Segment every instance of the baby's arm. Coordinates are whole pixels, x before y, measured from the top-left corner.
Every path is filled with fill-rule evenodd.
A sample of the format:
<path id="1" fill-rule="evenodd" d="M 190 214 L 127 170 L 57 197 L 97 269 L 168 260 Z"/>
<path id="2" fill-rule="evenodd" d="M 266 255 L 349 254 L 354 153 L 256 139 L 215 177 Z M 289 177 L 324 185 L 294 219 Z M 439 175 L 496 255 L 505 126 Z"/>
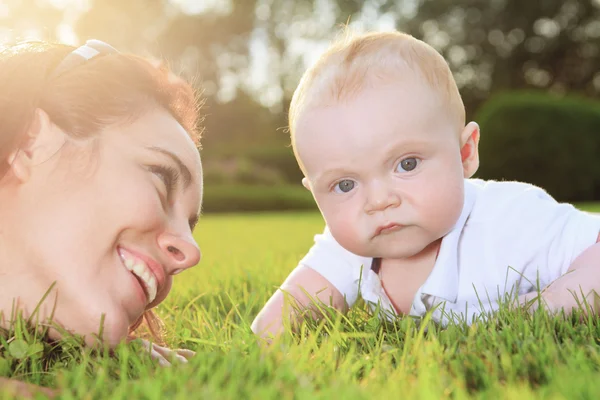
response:
<path id="1" fill-rule="evenodd" d="M 343 311 L 354 303 L 358 296 L 360 279 L 364 265 L 371 266 L 372 259 L 357 256 L 349 252 L 339 245 L 327 227 L 322 234 L 315 235 L 315 243 L 282 285 L 267 302 L 252 324 L 252 329 L 254 333 L 264 338 L 276 336 L 284 331 L 285 326 L 290 322 L 293 329 L 307 313 L 312 319 L 321 317 L 319 309 L 323 304 Z"/>
<path id="2" fill-rule="evenodd" d="M 254 320 L 251 327 L 253 332 L 261 337 L 269 339 L 278 335 L 283 332 L 285 323 L 289 321 L 293 326 L 300 322 L 302 311 L 316 310 L 314 299 L 340 310 L 344 310 L 346 306 L 344 298 L 340 292 L 325 278 L 315 270 L 300 264 L 287 278 L 278 290 L 274 293 Z M 317 312 L 311 312 L 312 316 L 317 318 L 321 315 Z M 294 299 L 295 301 L 288 301 Z"/>
<path id="3" fill-rule="evenodd" d="M 554 312 L 559 311 L 562 309 L 568 314 L 572 313 L 573 308 L 577 309 L 585 303 L 593 309 L 595 313 L 600 313 L 600 309 L 596 309 L 595 301 L 596 296 L 600 296 L 600 234 L 597 243 L 589 247 L 575 259 L 569 268 L 567 273 L 558 278 L 542 291 L 541 295 L 542 299 L 549 311 Z M 537 297 L 530 294 L 521 296 L 520 303 L 523 304 Z M 532 310 L 536 308 L 539 302 L 535 301 L 531 301 Z"/>
<path id="4" fill-rule="evenodd" d="M 542 303 L 552 312 L 563 309 L 567 313 L 571 313 L 573 308 L 579 308 L 578 301 L 585 300 L 593 306 L 593 292 L 600 290 L 600 235 L 600 216 L 581 211 L 566 203 L 559 203 L 546 192 L 534 186 L 515 182 L 496 182 L 486 185 L 485 194 L 489 202 L 493 198 L 494 208 L 488 213 L 491 222 L 503 229 L 494 232 L 494 238 L 499 241 L 499 249 L 508 249 L 512 254 L 505 260 L 510 261 L 509 265 L 521 265 L 522 269 L 516 268 L 523 277 L 521 282 L 533 286 L 533 291 L 519 297 L 519 303 L 534 311 Z M 542 290 L 538 297 L 537 284 Z"/>

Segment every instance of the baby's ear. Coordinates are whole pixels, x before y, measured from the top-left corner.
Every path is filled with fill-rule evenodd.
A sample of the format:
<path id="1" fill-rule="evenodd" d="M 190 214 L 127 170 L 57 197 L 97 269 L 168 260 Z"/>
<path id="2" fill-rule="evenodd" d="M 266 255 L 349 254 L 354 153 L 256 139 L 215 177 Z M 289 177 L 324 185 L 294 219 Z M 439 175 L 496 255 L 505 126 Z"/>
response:
<path id="1" fill-rule="evenodd" d="M 464 177 L 469 178 L 473 176 L 479 167 L 479 158 L 478 147 L 480 135 L 480 130 L 478 124 L 474 122 L 469 122 L 465 127 L 460 137 L 461 145 L 461 156 L 463 167 Z"/>
<path id="2" fill-rule="evenodd" d="M 309 179 L 308 181 L 308 178 L 304 177 L 302 180 L 302 184 L 307 190 L 311 191 Z"/>

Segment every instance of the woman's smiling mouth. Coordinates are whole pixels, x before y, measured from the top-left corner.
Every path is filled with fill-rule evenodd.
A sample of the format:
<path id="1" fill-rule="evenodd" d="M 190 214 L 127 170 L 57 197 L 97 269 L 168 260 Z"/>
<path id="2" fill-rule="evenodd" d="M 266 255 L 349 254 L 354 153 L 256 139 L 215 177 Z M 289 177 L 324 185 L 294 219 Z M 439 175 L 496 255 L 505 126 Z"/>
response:
<path id="1" fill-rule="evenodd" d="M 134 256 L 125 250 L 120 248 L 118 252 L 121 259 L 126 269 L 134 275 L 143 286 L 147 299 L 147 304 L 152 303 L 156 298 L 158 290 L 158 279 L 147 264 L 142 260 Z"/>

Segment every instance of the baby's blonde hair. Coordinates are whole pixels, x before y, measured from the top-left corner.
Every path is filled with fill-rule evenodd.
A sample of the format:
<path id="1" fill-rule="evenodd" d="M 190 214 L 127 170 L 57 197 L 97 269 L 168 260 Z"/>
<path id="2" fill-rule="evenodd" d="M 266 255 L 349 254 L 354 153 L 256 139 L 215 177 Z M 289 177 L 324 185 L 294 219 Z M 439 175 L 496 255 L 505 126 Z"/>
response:
<path id="1" fill-rule="evenodd" d="M 358 94 L 366 85 L 374 80 L 392 80 L 411 72 L 425 81 L 440 97 L 442 104 L 446 104 L 448 112 L 459 132 L 465 127 L 465 108 L 458 89 L 447 62 L 433 47 L 407 34 L 399 32 L 374 32 L 356 35 L 346 30 L 325 52 L 304 74 L 293 95 L 288 115 L 291 138 L 293 149 L 301 168 L 303 168 L 295 146 L 295 138 L 296 124 L 301 113 L 309 107 L 317 106 L 326 102 L 347 100 Z"/>

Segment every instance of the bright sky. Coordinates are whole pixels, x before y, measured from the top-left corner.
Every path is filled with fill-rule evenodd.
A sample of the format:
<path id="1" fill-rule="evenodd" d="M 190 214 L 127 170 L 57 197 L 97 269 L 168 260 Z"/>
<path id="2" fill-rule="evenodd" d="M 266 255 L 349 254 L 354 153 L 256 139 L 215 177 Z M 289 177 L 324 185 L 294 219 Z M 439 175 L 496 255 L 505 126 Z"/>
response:
<path id="1" fill-rule="evenodd" d="M 267 106 L 277 105 L 283 96 L 278 71 L 294 71 L 300 69 L 313 62 L 326 47 L 327 42 L 308 39 L 316 32 L 322 31 L 324 27 L 334 29 L 336 22 L 335 9 L 330 0 L 315 0 L 317 19 L 301 21 L 285 27 L 284 35 L 288 42 L 285 57 L 281 60 L 273 54 L 268 42 L 268 36 L 263 23 L 270 19 L 269 5 L 273 0 L 259 0 L 255 15 L 257 23 L 250 42 L 250 68 L 244 76 L 227 73 L 227 55 L 216 61 L 225 72 L 220 83 L 218 96 L 220 100 L 227 101 L 234 97 L 237 86 L 244 86 L 256 93 L 262 103 Z M 58 29 L 57 36 L 60 41 L 68 44 L 77 45 L 81 42 L 74 33 L 72 26 L 79 16 L 89 8 L 90 0 L 39 0 L 64 10 L 64 18 Z M 367 29 L 390 30 L 395 28 L 394 15 L 381 15 L 367 2 L 361 15 L 357 16 L 350 24 L 355 30 Z M 232 4 L 230 0 L 169 0 L 175 7 L 179 7 L 184 13 L 195 14 L 207 12 L 227 13 L 231 11 Z M 42 34 L 39 26 L 24 27 L 20 35 L 24 39 L 36 39 Z M 407 0 L 402 3 L 402 13 L 409 14 L 414 11 L 416 0 Z M 0 41 L 10 39 L 11 31 L 0 28 Z M 0 0 L 0 16 L 7 14 L 8 8 Z M 370 0 L 376 4 L 381 0 Z"/>

